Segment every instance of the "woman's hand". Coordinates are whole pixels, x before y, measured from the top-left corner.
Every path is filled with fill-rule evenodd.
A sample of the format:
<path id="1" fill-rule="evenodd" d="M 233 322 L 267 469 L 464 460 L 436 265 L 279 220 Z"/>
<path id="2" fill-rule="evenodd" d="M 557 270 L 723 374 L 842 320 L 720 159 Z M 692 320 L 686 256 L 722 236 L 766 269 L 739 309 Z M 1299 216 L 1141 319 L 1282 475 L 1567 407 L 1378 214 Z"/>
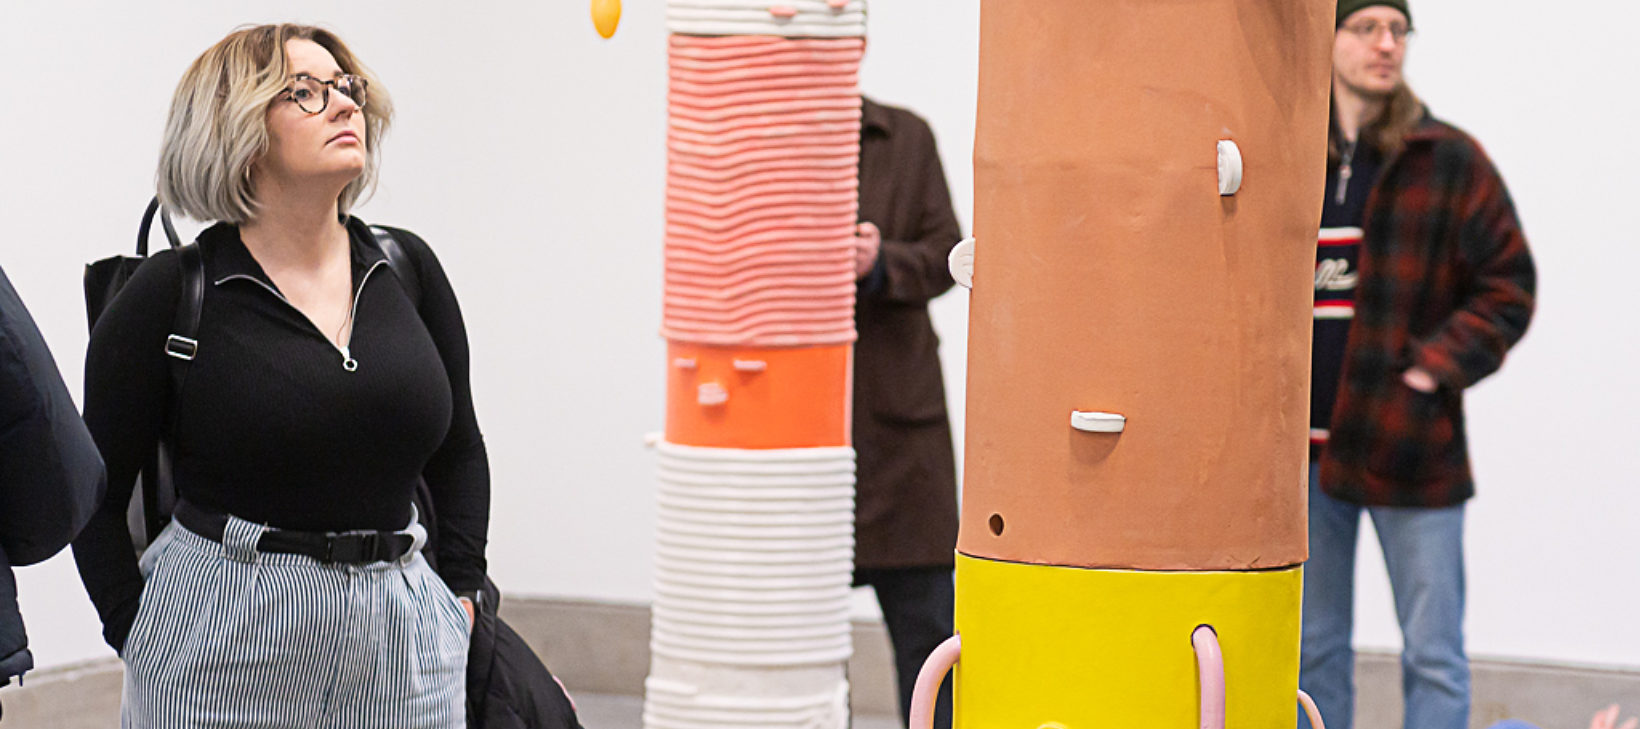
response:
<path id="1" fill-rule="evenodd" d="M 458 597 L 458 599 L 465 610 L 467 614 L 469 626 L 469 633 L 474 627 L 476 619 L 475 607 L 473 603 L 469 598 L 463 597 Z"/>

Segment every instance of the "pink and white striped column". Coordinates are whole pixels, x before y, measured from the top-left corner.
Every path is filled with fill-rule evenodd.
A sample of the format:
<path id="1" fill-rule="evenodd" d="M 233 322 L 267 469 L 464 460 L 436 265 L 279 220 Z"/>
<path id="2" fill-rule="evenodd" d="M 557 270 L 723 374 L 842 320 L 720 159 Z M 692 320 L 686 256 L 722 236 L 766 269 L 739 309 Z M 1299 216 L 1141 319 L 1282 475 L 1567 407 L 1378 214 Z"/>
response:
<path id="1" fill-rule="evenodd" d="M 663 334 L 668 340 L 668 400 L 665 438 L 660 444 L 658 524 L 651 673 L 646 683 L 645 729 L 719 729 L 725 727 L 843 728 L 849 723 L 846 663 L 852 652 L 848 609 L 853 550 L 854 456 L 848 433 L 854 304 L 853 235 L 856 223 L 861 102 L 856 80 L 864 45 L 864 0 L 805 0 L 774 5 L 764 0 L 669 0 L 669 110 Z"/>

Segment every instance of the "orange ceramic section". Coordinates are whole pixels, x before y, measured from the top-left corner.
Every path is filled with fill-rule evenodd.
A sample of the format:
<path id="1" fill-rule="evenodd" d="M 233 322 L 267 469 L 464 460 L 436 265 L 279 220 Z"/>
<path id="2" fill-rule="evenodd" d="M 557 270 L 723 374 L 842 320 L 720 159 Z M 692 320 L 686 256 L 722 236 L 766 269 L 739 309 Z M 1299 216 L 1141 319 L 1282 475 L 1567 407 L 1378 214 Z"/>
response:
<path id="1" fill-rule="evenodd" d="M 970 326 L 964 499 L 959 548 L 964 554 L 1016 562 L 1159 570 L 1258 569 L 1298 564 L 1306 558 L 1306 453 L 1314 258 L 1323 183 L 1333 5 L 1329 0 L 1187 0 L 1180 2 L 1034 1 L 982 3 L 975 185 L 976 246 Z M 1218 195 L 1216 144 L 1234 140 L 1245 162 L 1242 189 L 1231 198 Z M 1125 433 L 1100 435 L 1070 428 L 1073 409 L 1126 415 Z"/>
<path id="2" fill-rule="evenodd" d="M 674 342 L 669 343 L 668 392 L 665 441 L 681 445 L 724 448 L 763 449 L 845 446 L 849 444 L 851 345 L 793 348 L 720 347 Z"/>

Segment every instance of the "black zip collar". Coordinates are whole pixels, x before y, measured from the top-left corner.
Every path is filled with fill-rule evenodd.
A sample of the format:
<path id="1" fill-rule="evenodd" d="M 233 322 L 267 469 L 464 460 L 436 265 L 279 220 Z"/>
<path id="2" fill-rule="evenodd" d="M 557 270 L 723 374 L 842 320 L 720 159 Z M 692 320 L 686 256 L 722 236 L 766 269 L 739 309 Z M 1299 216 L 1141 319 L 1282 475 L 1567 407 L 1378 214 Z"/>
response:
<path id="1" fill-rule="evenodd" d="M 214 285 L 221 285 L 230 279 L 243 277 L 252 279 L 276 291 L 277 287 L 242 241 L 237 224 L 219 223 L 200 233 L 198 239 L 209 263 L 208 274 Z M 365 223 L 350 215 L 345 224 L 349 234 L 353 285 L 357 286 L 360 278 L 378 262 L 387 260 Z"/>

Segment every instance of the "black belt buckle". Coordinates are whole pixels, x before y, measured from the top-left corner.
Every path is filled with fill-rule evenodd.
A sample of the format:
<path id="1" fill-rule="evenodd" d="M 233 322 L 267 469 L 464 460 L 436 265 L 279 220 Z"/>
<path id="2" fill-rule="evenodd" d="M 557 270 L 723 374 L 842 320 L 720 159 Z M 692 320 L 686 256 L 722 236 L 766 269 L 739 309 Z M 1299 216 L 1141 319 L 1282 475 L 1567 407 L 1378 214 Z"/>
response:
<path id="1" fill-rule="evenodd" d="M 382 541 L 378 532 L 367 532 L 362 534 L 349 534 L 333 536 L 326 540 L 325 556 L 321 561 L 327 563 L 344 563 L 361 564 L 384 560 L 380 557 Z"/>

